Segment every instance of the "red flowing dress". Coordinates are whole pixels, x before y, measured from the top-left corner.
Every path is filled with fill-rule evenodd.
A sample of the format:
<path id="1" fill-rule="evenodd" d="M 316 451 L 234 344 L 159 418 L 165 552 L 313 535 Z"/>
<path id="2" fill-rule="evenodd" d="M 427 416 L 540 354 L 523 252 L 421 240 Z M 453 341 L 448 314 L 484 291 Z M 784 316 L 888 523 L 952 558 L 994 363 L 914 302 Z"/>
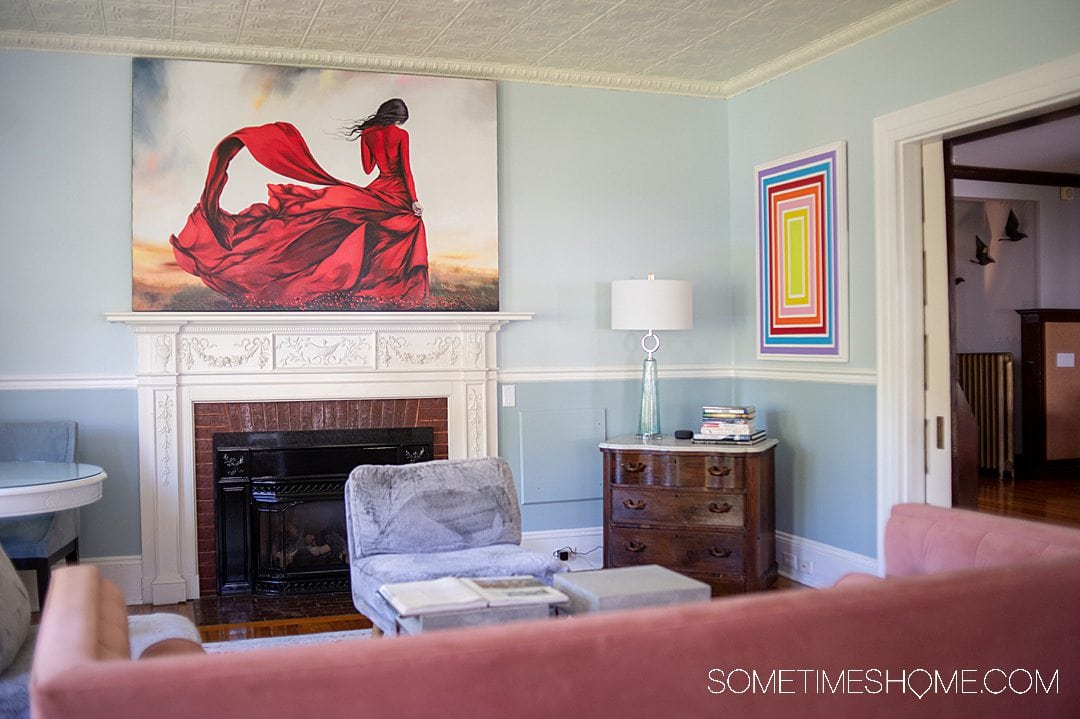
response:
<path id="1" fill-rule="evenodd" d="M 380 174 L 364 188 L 336 179 L 319 166 L 298 130 L 289 123 L 276 123 L 241 129 L 222 140 L 213 151 L 203 193 L 182 231 L 170 239 L 178 265 L 239 307 L 253 309 L 283 309 L 317 307 L 321 309 L 408 308 L 421 304 L 428 294 L 427 244 L 424 223 L 411 209 L 417 197 L 410 168 L 408 134 L 396 124 L 366 128 L 360 137 L 362 164 L 367 174 L 377 167 Z M 257 203 L 234 215 L 218 206 L 230 161 L 245 147 L 257 162 L 279 175 L 321 187 L 286 184 L 268 184 L 268 202 Z"/>

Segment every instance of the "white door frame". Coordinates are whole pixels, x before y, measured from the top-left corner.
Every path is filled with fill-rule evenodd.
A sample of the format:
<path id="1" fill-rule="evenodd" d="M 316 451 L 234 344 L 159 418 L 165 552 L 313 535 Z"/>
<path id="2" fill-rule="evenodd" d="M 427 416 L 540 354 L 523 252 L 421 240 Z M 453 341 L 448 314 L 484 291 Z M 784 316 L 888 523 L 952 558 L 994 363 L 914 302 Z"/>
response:
<path id="1" fill-rule="evenodd" d="M 884 524 L 894 503 L 926 501 L 924 454 L 924 402 L 921 145 L 1025 115 L 1034 115 L 1080 99 L 1080 53 L 874 119 L 877 362 L 878 366 L 877 430 L 878 557 L 883 558 Z"/>

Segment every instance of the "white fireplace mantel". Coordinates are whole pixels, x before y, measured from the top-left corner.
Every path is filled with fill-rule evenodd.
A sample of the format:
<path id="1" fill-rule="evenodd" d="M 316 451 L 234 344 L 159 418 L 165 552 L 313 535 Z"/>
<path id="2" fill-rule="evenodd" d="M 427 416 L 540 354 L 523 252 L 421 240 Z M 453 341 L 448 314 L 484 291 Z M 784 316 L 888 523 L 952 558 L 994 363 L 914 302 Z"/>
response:
<path id="1" fill-rule="evenodd" d="M 447 397 L 449 458 L 497 454 L 496 334 L 507 322 L 532 319 L 532 313 L 306 313 L 129 312 L 105 314 L 108 321 L 127 324 L 136 334 L 142 542 L 142 599 L 157 604 L 181 602 L 199 596 L 195 503 L 194 404 L 198 402 L 375 399 Z"/>

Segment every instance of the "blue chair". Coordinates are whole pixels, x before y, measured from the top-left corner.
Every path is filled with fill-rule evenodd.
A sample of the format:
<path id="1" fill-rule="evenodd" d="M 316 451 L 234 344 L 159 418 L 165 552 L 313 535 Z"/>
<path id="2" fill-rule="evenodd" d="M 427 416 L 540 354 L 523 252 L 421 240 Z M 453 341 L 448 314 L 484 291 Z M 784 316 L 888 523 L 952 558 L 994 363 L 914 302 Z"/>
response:
<path id="1" fill-rule="evenodd" d="M 62 558 L 71 563 L 78 563 L 78 543 L 79 517 L 77 508 L 57 512 L 14 518 L 0 519 L 0 544 L 16 569 L 36 571 L 39 606 L 43 607 L 50 579 L 50 567 Z M 47 461 L 74 462 L 77 430 L 76 421 L 58 421 L 0 423 L 0 461 Z"/>
<path id="2" fill-rule="evenodd" d="M 562 567 L 552 555 L 522 549 L 520 508 L 510 468 L 504 459 L 490 458 L 434 461 L 402 465 L 363 465 L 353 469 L 345 489 L 345 499 L 352 595 L 355 607 L 386 634 L 396 634 L 396 613 L 377 591 L 383 584 L 426 580 L 443 577 L 534 576 L 549 584 Z"/>

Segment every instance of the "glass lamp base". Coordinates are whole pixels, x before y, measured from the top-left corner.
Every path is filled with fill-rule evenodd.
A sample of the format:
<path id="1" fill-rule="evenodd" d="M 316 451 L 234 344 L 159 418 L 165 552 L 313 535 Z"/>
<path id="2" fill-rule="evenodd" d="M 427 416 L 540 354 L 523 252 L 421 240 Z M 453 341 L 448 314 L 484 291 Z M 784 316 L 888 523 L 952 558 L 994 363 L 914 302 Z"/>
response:
<path id="1" fill-rule="evenodd" d="M 648 358 L 643 361 L 641 406 L 637 436 L 644 438 L 655 438 L 661 436 L 658 402 L 657 377 L 657 364 L 655 359 Z"/>

